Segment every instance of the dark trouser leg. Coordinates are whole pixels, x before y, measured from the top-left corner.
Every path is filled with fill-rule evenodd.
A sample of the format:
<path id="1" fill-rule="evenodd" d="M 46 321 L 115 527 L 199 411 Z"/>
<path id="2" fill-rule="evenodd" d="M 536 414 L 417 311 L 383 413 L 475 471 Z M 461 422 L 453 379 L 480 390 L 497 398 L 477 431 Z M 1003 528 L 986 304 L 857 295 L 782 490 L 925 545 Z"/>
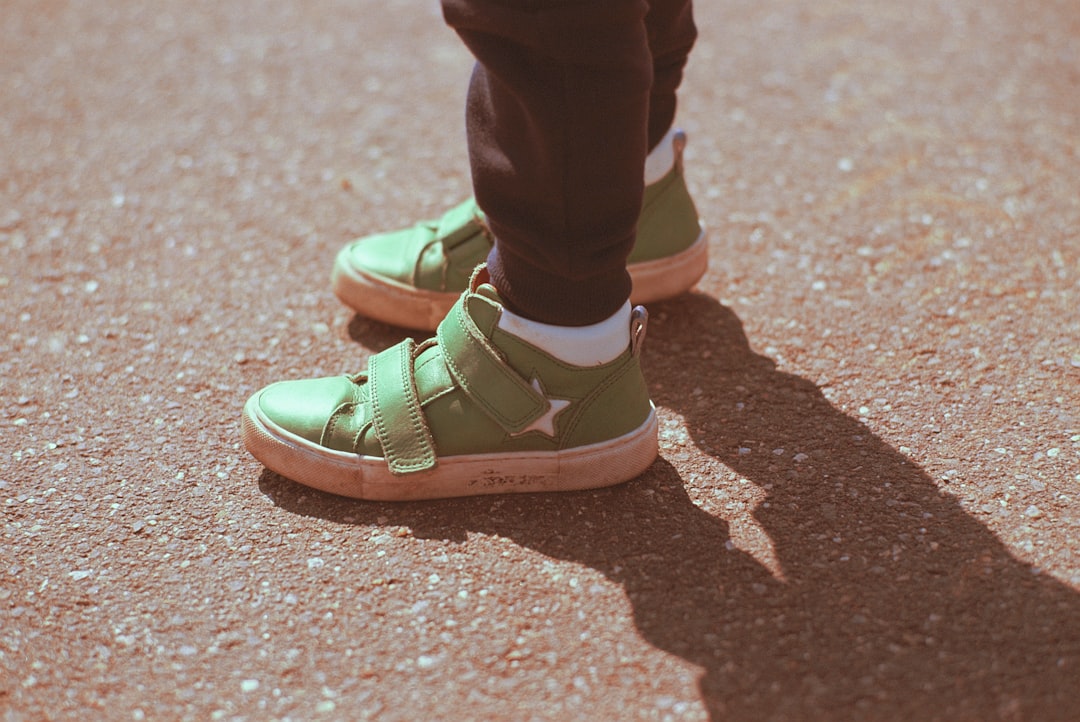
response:
<path id="1" fill-rule="evenodd" d="M 680 84 L 687 59 L 697 37 L 696 27 L 693 20 L 691 0 L 652 0 L 646 20 L 650 50 L 653 58 L 654 78 L 650 96 L 648 123 L 649 151 L 655 147 L 670 128 L 674 120 L 676 107 L 676 92 Z"/>
<path id="2" fill-rule="evenodd" d="M 625 263 L 633 243 L 643 188 L 642 168 L 650 144 L 660 139 L 674 115 L 674 93 L 681 71 L 692 36 L 688 0 L 655 1 L 649 24 L 650 3 L 638 0 L 442 0 L 447 22 L 459 33 L 478 61 L 468 92 L 467 123 L 474 190 L 497 240 L 489 259 L 490 275 L 511 310 L 539 321 L 563 325 L 587 325 L 611 316 L 626 300 L 631 286 Z M 649 116 L 650 102 L 664 110 L 656 122 L 656 139 Z M 654 51 L 657 56 L 661 86 L 654 87 Z"/>

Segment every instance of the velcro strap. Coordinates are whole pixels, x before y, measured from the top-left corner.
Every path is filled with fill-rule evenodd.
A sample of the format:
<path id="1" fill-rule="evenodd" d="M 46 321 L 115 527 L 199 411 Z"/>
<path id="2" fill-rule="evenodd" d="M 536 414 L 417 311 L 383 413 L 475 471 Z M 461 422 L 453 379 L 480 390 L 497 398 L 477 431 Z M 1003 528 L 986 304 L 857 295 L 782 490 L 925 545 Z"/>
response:
<path id="1" fill-rule="evenodd" d="M 467 313 L 464 296 L 451 310 L 437 328 L 437 338 L 451 375 L 469 398 L 506 431 L 511 434 L 520 433 L 548 409 L 548 401 L 503 361 L 498 353 Z"/>
<path id="2" fill-rule="evenodd" d="M 476 220 L 480 215 L 480 211 L 474 200 L 471 198 L 449 210 L 440 218 L 436 232 L 436 237 L 441 241 L 444 248 L 448 249 L 454 247 L 478 234 L 483 232 L 483 226 Z"/>
<path id="3" fill-rule="evenodd" d="M 381 445 L 391 473 L 398 475 L 430 469 L 437 465 L 434 442 L 423 415 L 415 384 L 412 362 L 414 343 L 413 339 L 406 340 L 369 358 L 368 377 L 374 430 Z"/>

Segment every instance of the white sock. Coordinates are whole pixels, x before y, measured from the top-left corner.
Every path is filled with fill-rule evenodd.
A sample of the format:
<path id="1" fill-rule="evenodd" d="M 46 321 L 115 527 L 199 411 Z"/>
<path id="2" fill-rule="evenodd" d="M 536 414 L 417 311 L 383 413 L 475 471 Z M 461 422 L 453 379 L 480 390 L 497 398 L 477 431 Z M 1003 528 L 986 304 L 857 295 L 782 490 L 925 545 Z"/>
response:
<path id="1" fill-rule="evenodd" d="M 590 366 L 599 365 L 612 361 L 625 351 L 630 342 L 630 320 L 631 306 L 629 301 L 612 316 L 596 324 L 582 327 L 557 326 L 529 320 L 515 314 L 504 308 L 497 325 L 500 329 L 525 341 L 566 363 L 578 366 Z M 644 171 L 645 184 L 656 183 L 669 172 L 675 163 L 673 140 L 676 129 L 673 125 L 657 146 L 647 155 Z"/>
<path id="2" fill-rule="evenodd" d="M 673 139 L 676 129 L 674 124 L 661 141 L 648 155 L 645 162 L 644 176 L 646 185 L 657 182 L 672 169 L 675 161 L 675 156 L 673 144 Z"/>
<path id="3" fill-rule="evenodd" d="M 497 325 L 500 329 L 525 341 L 566 363 L 576 366 L 596 366 L 612 361 L 626 350 L 630 342 L 630 324 L 631 306 L 628 300 L 614 315 L 596 324 L 581 327 L 559 326 L 542 323 L 523 318 L 503 308 Z"/>

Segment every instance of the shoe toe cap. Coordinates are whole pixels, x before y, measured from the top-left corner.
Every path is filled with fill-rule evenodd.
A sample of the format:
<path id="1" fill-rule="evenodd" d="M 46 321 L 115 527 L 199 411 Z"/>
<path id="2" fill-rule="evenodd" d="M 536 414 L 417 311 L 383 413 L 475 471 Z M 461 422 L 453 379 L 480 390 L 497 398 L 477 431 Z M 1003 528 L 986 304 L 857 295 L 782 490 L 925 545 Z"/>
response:
<path id="1" fill-rule="evenodd" d="M 356 386 L 348 377 L 336 377 L 280 382 L 263 389 L 258 395 L 258 408 L 263 416 L 277 426 L 312 443 L 321 444 L 326 425 L 342 406 L 356 401 Z"/>
<path id="2" fill-rule="evenodd" d="M 366 274 L 378 276 L 405 284 L 412 284 L 416 257 L 410 259 L 407 251 L 416 241 L 413 237 L 416 231 L 400 231 L 365 237 L 357 240 L 348 246 L 346 254 L 347 262 L 356 270 Z"/>

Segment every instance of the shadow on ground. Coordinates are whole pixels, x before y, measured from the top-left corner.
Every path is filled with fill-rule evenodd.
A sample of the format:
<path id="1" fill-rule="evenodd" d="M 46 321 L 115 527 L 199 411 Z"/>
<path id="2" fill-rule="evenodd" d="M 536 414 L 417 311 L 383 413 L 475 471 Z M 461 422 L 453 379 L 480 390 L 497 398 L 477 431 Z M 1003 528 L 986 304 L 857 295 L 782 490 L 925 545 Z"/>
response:
<path id="1" fill-rule="evenodd" d="M 313 493 L 266 471 L 261 486 L 277 505 L 299 514 L 364 525 L 407 525 L 416 536 L 464 541 L 469 532 L 500 535 L 548 556 L 588 565 L 624 587 L 639 631 L 652 645 L 701 666 L 700 693 L 714 720 L 792 719 L 1063 719 L 1080 710 L 1080 594 L 1012 557 L 994 534 L 967 514 L 923 472 L 861 424 L 834 408 L 810 381 L 777 371 L 771 361 L 752 352 L 736 315 L 707 296 L 691 295 L 656 307 L 667 319 L 652 326 L 645 357 L 656 403 L 682 414 L 698 448 L 714 456 L 766 492 L 754 515 L 774 547 L 781 578 L 730 543 L 728 524 L 693 504 L 675 467 L 662 459 L 634 483 L 596 492 L 508 497 L 495 506 L 489 498 L 397 505 L 364 503 Z M 781 464 L 772 449 L 805 450 L 805 462 Z M 712 350 L 708 359 L 664 352 L 677 346 Z"/>

